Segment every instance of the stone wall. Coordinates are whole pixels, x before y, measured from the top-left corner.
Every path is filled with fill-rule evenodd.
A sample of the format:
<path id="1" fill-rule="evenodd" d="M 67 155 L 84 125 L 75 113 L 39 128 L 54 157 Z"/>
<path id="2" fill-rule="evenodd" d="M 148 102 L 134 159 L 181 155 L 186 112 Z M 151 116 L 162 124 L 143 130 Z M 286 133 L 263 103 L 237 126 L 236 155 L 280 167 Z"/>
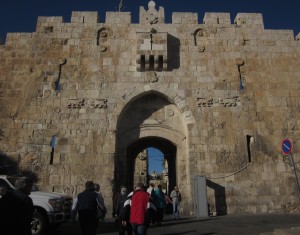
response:
<path id="1" fill-rule="evenodd" d="M 35 173 L 38 177 L 38 183 L 42 189 L 64 192 L 74 195 L 81 191 L 86 180 L 99 182 L 109 209 L 115 185 L 127 182 L 121 176 L 126 176 L 126 148 L 138 139 L 159 137 L 170 141 L 176 148 L 176 181 L 183 194 L 183 213 L 193 215 L 192 175 L 206 175 L 208 179 L 208 198 L 212 212 L 233 214 L 246 213 L 267 213 L 287 211 L 298 211 L 299 202 L 295 180 L 287 158 L 281 154 L 281 140 L 288 137 L 294 144 L 293 156 L 299 169 L 300 81 L 299 36 L 295 37 L 293 31 L 264 29 L 262 14 L 239 13 L 232 24 L 228 13 L 206 13 L 202 23 L 198 23 L 198 15 L 194 13 L 173 13 L 172 24 L 164 24 L 164 8 L 157 10 L 154 2 L 150 1 L 146 11 L 142 6 L 140 12 L 140 23 L 132 25 L 130 12 L 107 12 L 105 22 L 99 22 L 98 12 L 72 12 L 71 22 L 64 22 L 62 17 L 39 17 L 35 33 L 8 33 L 6 43 L 0 46 L 0 150 L 19 163 L 19 167 Z M 130 104 L 150 94 L 165 100 L 165 104 L 147 116 L 138 113 L 131 129 L 127 131 L 127 139 L 122 140 L 122 114 L 130 112 Z M 150 110 L 157 104 L 145 103 Z M 117 162 L 124 163 L 123 168 Z"/>

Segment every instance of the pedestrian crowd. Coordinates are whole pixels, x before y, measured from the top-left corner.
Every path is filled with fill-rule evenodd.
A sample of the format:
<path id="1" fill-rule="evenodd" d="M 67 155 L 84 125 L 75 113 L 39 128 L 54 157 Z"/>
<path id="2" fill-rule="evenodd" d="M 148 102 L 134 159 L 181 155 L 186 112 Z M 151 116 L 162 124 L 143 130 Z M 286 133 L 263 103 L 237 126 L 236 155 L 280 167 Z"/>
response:
<path id="1" fill-rule="evenodd" d="M 120 191 L 115 194 L 113 202 L 113 215 L 116 219 L 116 224 L 120 235 L 146 235 L 150 225 L 155 226 L 161 226 L 163 221 L 167 206 L 172 204 L 173 219 L 178 221 L 181 201 L 181 194 L 178 187 L 175 186 L 169 197 L 162 189 L 162 185 L 155 186 L 152 182 L 148 188 L 142 183 L 137 183 L 133 191 L 129 193 L 127 187 L 121 185 Z M 32 190 L 33 182 L 29 177 L 22 177 L 15 182 L 16 190 L 12 191 L 8 191 L 0 187 L 0 228 L 10 228 L 6 235 L 31 235 L 31 223 L 34 211 L 32 199 L 29 196 Z M 85 189 L 74 198 L 72 208 L 71 217 L 73 224 L 79 223 L 82 235 L 95 235 L 99 221 L 104 222 L 107 210 L 104 201 L 103 197 L 100 191 L 100 185 L 88 180 L 85 184 Z"/>
<path id="2" fill-rule="evenodd" d="M 175 186 L 169 197 L 166 193 L 164 193 L 160 184 L 156 186 L 151 182 L 148 188 L 142 183 L 137 183 L 135 186 L 134 191 L 129 192 L 127 187 L 121 186 L 119 191 L 115 193 L 113 200 L 113 216 L 116 220 L 115 221 L 118 228 L 119 235 L 147 235 L 147 229 L 151 226 L 161 226 L 163 221 L 165 212 L 168 205 L 172 205 L 173 211 L 173 219 L 178 221 L 181 199 L 181 194 L 178 187 Z M 72 220 L 74 224 L 78 220 L 83 235 L 95 235 L 99 220 L 104 220 L 106 213 L 106 209 L 103 197 L 100 191 L 100 184 L 95 184 L 91 181 L 87 181 L 85 184 L 85 190 L 77 195 L 73 202 L 72 211 Z"/>

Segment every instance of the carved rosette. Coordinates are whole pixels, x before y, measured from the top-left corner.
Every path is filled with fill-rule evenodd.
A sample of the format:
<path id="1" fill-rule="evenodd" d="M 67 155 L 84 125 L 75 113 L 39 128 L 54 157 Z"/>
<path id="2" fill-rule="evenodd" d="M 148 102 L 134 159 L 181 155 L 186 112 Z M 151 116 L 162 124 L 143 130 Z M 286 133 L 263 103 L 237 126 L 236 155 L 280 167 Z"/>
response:
<path id="1" fill-rule="evenodd" d="M 156 73 L 152 71 L 153 72 L 147 72 L 145 75 L 145 80 L 151 83 L 159 82 L 158 81 L 158 77 Z"/>

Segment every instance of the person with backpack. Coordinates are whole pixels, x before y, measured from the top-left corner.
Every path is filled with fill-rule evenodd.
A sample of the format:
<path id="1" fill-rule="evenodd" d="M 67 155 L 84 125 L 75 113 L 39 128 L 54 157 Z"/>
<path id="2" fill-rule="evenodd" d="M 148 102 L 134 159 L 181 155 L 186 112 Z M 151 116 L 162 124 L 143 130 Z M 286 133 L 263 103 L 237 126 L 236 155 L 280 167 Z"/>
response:
<path id="1" fill-rule="evenodd" d="M 116 199 L 116 211 L 117 221 L 117 225 L 119 229 L 119 235 L 125 235 L 125 234 L 127 230 L 127 235 L 132 235 L 132 228 L 130 222 L 129 224 L 129 219 L 126 224 L 127 225 L 123 225 L 122 222 L 122 214 L 124 207 L 124 205 L 127 199 L 128 195 L 127 189 L 128 188 L 124 187 L 122 188 L 120 193 Z M 128 216 L 125 217 L 129 218 Z"/>

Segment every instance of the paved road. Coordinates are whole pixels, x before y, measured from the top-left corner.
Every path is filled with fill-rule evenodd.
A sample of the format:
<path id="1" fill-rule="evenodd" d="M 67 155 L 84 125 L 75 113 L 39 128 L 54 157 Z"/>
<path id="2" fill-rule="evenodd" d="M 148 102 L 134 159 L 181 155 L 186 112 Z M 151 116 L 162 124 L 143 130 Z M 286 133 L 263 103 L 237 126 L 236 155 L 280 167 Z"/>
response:
<path id="1" fill-rule="evenodd" d="M 148 230 L 148 235 L 257 235 L 268 232 L 272 232 L 276 229 L 289 229 L 295 227 L 300 227 L 300 214 L 288 214 L 262 215 L 226 216 L 213 217 L 197 219 L 193 218 L 183 218 L 177 222 L 167 218 L 161 227 L 150 227 Z M 78 224 L 73 226 L 71 223 L 67 223 L 55 230 L 47 234 L 56 235 L 81 235 Z M 115 227 L 112 219 L 107 219 L 106 224 L 99 224 L 97 235 L 117 235 L 118 233 Z"/>

